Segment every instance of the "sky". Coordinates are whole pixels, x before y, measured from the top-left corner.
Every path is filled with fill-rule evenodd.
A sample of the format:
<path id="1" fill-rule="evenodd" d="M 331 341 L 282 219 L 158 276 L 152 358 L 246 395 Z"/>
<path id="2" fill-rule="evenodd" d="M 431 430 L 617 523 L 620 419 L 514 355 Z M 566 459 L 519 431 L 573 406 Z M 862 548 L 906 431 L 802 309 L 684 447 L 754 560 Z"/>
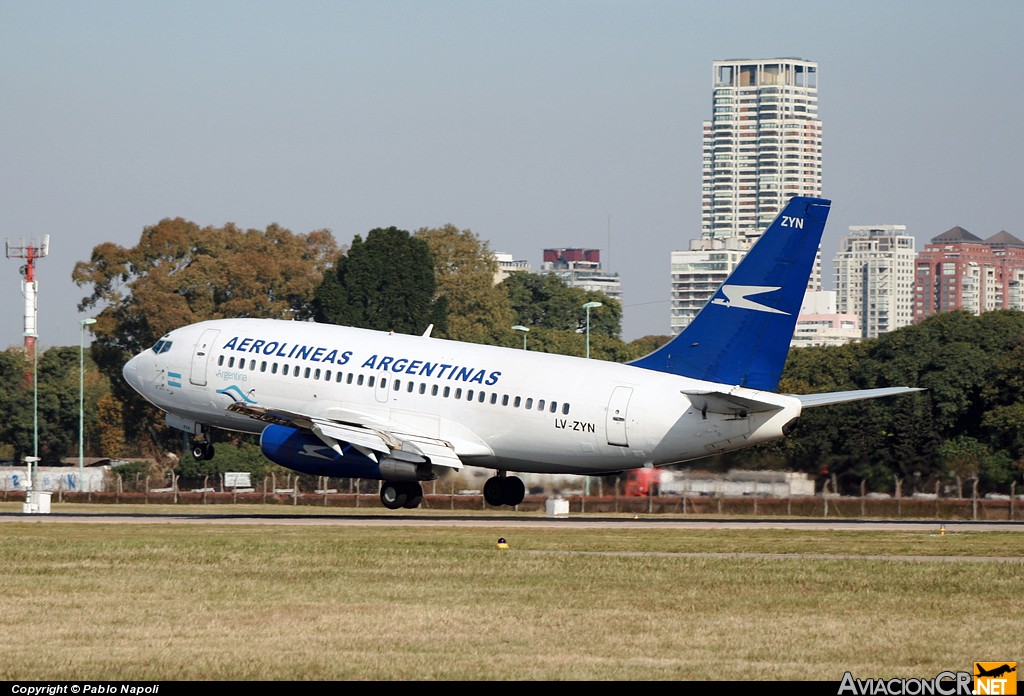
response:
<path id="1" fill-rule="evenodd" d="M 819 63 L 819 116 L 823 125 L 823 195 L 833 202 L 822 245 L 825 288 L 832 288 L 832 258 L 850 225 L 906 225 L 918 247 L 956 225 L 984 238 L 1003 230 L 1024 239 L 1024 96 L 1018 72 L 1024 3 L 1008 0 L 859 0 L 794 3 L 643 0 L 437 0 L 312 1 L 0 0 L 0 234 L 11 247 L 38 246 L 49 235 L 48 255 L 37 261 L 39 347 L 78 345 L 82 337 L 78 304 L 92 289 L 73 284 L 72 269 L 103 242 L 135 247 L 144 228 L 178 216 L 204 226 L 264 229 L 275 222 L 297 234 L 328 228 L 341 246 L 379 226 L 409 230 L 455 225 L 538 269 L 544 247 L 599 248 L 605 269 L 621 274 L 625 340 L 669 333 L 670 254 L 700 235 L 702 122 L 711 118 L 712 62 L 726 59 L 795 57 Z M 18 258 L 0 258 L 0 348 L 23 344 L 24 308 Z"/>

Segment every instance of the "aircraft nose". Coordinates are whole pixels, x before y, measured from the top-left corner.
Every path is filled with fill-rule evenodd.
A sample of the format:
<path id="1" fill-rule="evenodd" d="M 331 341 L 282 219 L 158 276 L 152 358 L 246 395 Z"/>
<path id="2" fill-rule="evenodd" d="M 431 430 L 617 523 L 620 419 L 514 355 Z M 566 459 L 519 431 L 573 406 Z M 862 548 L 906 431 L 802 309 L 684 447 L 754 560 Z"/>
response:
<path id="1" fill-rule="evenodd" d="M 122 371 L 123 376 L 127 383 L 137 391 L 141 391 L 141 380 L 138 371 L 139 356 L 135 356 L 126 362 Z"/>

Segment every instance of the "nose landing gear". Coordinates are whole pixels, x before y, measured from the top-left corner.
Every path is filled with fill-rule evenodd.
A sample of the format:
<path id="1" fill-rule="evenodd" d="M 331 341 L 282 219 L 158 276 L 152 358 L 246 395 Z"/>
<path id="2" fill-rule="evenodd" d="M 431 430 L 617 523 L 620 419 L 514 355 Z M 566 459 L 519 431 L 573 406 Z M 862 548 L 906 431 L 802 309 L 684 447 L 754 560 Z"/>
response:
<path id="1" fill-rule="evenodd" d="M 197 460 L 208 460 L 213 458 L 214 454 L 214 448 L 212 443 L 205 439 L 203 440 L 193 440 L 191 447 L 193 456 Z"/>

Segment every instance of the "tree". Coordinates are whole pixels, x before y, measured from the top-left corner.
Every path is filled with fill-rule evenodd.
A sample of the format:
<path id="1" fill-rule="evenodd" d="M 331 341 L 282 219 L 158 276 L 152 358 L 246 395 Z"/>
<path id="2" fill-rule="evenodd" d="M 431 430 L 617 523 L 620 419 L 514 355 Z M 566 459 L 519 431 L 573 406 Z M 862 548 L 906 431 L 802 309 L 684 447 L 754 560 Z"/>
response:
<path id="1" fill-rule="evenodd" d="M 504 289 L 494 284 L 499 266 L 488 245 L 469 230 L 460 230 L 450 224 L 438 229 L 420 228 L 414 236 L 426 242 L 432 252 L 437 297 L 446 300 L 448 314 L 446 330 L 437 334 L 454 340 L 501 345 L 507 344 L 510 327 L 515 323 L 508 296 Z"/>
<path id="2" fill-rule="evenodd" d="M 200 226 L 177 217 L 144 229 L 137 245 L 129 249 L 108 242 L 94 247 L 90 260 L 77 263 L 71 276 L 78 286 L 91 286 L 91 293 L 79 303 L 79 311 L 99 309 L 93 329 L 95 339 L 89 351 L 101 371 L 108 376 L 116 398 L 123 403 L 125 439 L 132 443 L 150 442 L 149 453 L 156 447 L 158 413 L 125 384 L 120 373 L 125 362 L 173 328 L 201 320 L 229 317 L 261 317 L 305 319 L 311 316 L 313 295 L 324 270 L 336 259 L 338 247 L 327 229 L 299 235 L 274 224 L 263 230 L 242 230 L 231 224 L 218 228 Z"/>
<path id="3" fill-rule="evenodd" d="M 5 414 L 0 420 L 0 440 L 10 446 L 12 459 L 21 460 L 23 456 L 33 454 L 33 394 L 31 386 L 25 380 L 26 371 L 32 369 L 21 349 L 9 349 L 0 353 L 0 413 Z"/>
<path id="4" fill-rule="evenodd" d="M 98 437 L 98 450 L 101 455 L 112 458 L 118 458 L 124 455 L 126 447 L 123 425 L 123 417 L 122 404 L 108 391 L 100 397 L 96 402 L 97 425 L 99 430 Z"/>
<path id="5" fill-rule="evenodd" d="M 539 274 L 516 272 L 501 282 L 507 293 L 518 323 L 530 327 L 532 332 L 535 328 L 544 328 L 573 331 L 583 331 L 586 312 L 581 308 L 585 303 L 594 301 L 601 302 L 602 306 L 590 311 L 590 325 L 591 339 L 602 334 L 617 339 L 621 336 L 622 307 L 620 302 L 595 291 L 587 291 L 569 286 L 557 276 L 549 273 Z"/>
<path id="6" fill-rule="evenodd" d="M 446 324 L 445 302 L 436 298 L 436 285 L 433 259 L 427 242 L 394 227 L 372 229 L 364 241 L 360 235 L 356 235 L 347 254 L 339 258 L 333 268 L 326 270 L 315 293 L 313 316 L 317 321 L 342 325 L 403 333 L 421 333 L 432 323 L 438 331 L 444 331 Z"/>

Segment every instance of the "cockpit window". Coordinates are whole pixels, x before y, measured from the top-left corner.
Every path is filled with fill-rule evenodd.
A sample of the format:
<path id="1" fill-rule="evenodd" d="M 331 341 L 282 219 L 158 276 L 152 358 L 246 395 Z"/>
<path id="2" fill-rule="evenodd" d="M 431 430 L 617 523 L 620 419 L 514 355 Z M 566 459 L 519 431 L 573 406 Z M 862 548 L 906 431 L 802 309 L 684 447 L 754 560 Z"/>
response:
<path id="1" fill-rule="evenodd" d="M 166 352 L 171 348 L 173 341 L 164 339 L 160 339 L 154 344 L 153 349 L 154 353 L 159 354 Z"/>

